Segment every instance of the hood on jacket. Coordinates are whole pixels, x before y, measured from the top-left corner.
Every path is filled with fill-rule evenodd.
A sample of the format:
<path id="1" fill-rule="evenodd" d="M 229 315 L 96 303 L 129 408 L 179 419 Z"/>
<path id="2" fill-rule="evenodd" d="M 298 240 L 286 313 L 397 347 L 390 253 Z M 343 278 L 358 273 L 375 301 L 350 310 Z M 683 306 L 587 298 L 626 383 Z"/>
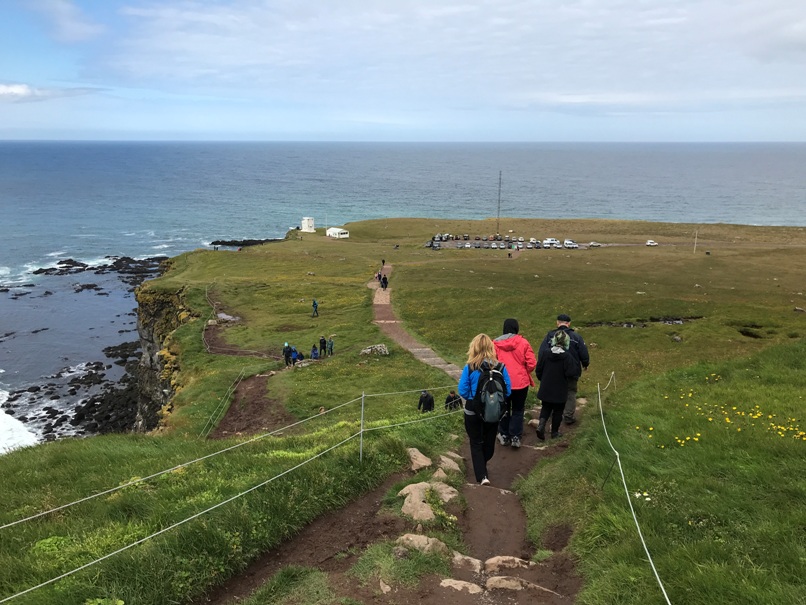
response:
<path id="1" fill-rule="evenodd" d="M 518 348 L 519 342 L 524 338 L 517 334 L 505 334 L 495 339 L 494 342 L 497 348 L 506 351 L 512 351 Z"/>

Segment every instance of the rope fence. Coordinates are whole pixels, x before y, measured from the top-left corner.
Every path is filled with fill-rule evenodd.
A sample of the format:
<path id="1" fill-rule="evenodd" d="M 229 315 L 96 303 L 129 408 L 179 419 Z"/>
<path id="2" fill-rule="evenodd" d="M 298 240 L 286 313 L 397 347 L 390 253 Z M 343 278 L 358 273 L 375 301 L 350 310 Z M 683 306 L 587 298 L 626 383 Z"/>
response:
<path id="1" fill-rule="evenodd" d="M 611 384 L 615 385 L 615 372 L 612 372 L 609 380 L 607 386 L 603 389 L 597 384 L 598 405 L 604 434 L 611 449 L 615 455 L 615 459 L 614 464 L 617 464 L 621 476 L 622 482 L 629 507 L 632 516 L 642 545 L 656 580 L 659 586 L 667 605 L 671 605 L 671 603 L 643 535 L 632 501 L 621 461 L 620 453 L 615 448 L 610 438 L 606 425 L 602 402 L 602 391 L 607 389 Z M 613 467 L 612 466 L 605 479 L 605 483 L 609 477 Z"/>
<path id="2" fill-rule="evenodd" d="M 232 450 L 321 416 L 361 400 L 361 410 L 360 429 L 341 441 L 286 470 L 262 482 L 207 508 L 83 565 L 25 590 L 0 600 L 0 604 L 5 603 L 43 587 L 47 586 L 97 564 L 217 509 L 254 491 L 292 472 L 334 450 L 345 445 L 358 437 L 361 443 L 359 457 L 363 461 L 363 433 L 394 428 L 429 421 L 434 421 L 459 412 L 461 409 L 439 414 L 425 414 L 420 419 L 367 428 L 364 423 L 365 400 L 368 396 L 363 394 L 360 397 L 341 404 L 324 412 L 251 439 L 247 441 L 145 477 L 58 507 L 0 526 L 3 529 L 58 511 L 91 499 L 156 477 L 169 472 Z M 422 388 L 409 391 L 403 391 L 386 395 L 396 395 L 422 391 Z M 376 397 L 384 394 L 371 394 Z M 450 387 L 435 387 L 437 389 Z"/>
<path id="3" fill-rule="evenodd" d="M 209 507 L 74 569 L 0 600 L 0 605 L 77 573 L 196 519 L 275 481 L 358 438 L 359 442 L 359 461 L 363 463 L 363 452 L 364 434 L 427 422 L 436 421 L 464 411 L 460 408 L 440 413 L 427 413 L 416 419 L 374 426 L 366 426 L 364 413 L 367 399 L 372 398 L 397 396 L 420 392 L 424 390 L 437 391 L 454 387 L 451 385 L 383 393 L 365 394 L 316 414 L 278 429 L 261 434 L 242 442 L 197 458 L 74 501 L 0 526 L 0 530 L 6 529 L 149 480 L 256 442 L 285 431 L 353 404 L 361 402 L 359 430 L 346 438 L 282 472 Z M 617 384 L 614 371 L 604 389 L 597 383 L 598 406 L 604 435 L 615 456 L 614 466 L 618 467 L 627 501 L 641 543 L 653 573 L 667 605 L 671 604 L 643 534 L 631 499 L 624 472 L 620 454 L 613 444 L 607 429 L 602 400 L 602 392 Z M 207 422 L 214 424 L 219 410 L 224 405 L 220 402 Z M 227 393 L 232 393 L 243 378 L 243 369 Z M 226 392 L 221 401 L 226 401 Z"/>

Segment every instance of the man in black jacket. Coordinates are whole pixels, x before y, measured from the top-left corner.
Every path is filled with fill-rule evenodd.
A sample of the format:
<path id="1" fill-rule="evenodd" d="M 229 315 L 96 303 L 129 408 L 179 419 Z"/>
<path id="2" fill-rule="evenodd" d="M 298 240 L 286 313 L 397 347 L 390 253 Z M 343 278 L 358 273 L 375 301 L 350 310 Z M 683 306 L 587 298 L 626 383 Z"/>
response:
<path id="1" fill-rule="evenodd" d="M 570 342 L 568 353 L 576 363 L 577 369 L 576 376 L 568 380 L 566 404 L 563 415 L 566 425 L 575 423 L 576 397 L 579 378 L 583 370 L 587 370 L 590 360 L 588 350 L 583 338 L 570 327 L 571 319 L 569 315 L 563 313 L 557 316 L 557 328 L 548 332 L 540 346 L 538 353 L 538 358 L 551 353 L 551 340 L 556 332 L 562 330 L 569 336 Z"/>
<path id="2" fill-rule="evenodd" d="M 430 412 L 434 410 L 434 400 L 433 396 L 427 390 L 423 390 L 419 399 L 418 404 L 418 409 L 425 413 L 426 412 Z"/>

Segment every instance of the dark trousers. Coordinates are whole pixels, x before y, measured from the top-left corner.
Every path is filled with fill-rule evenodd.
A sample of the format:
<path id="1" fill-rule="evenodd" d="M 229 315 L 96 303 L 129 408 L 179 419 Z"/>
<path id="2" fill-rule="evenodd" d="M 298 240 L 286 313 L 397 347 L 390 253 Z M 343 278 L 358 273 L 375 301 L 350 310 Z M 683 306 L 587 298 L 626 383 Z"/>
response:
<path id="1" fill-rule="evenodd" d="M 545 422 L 551 416 L 551 433 L 558 433 L 563 417 L 563 413 L 566 402 L 564 401 L 555 403 L 543 401 L 539 419 Z"/>
<path id="2" fill-rule="evenodd" d="M 507 413 L 505 413 L 500 422 L 499 427 L 499 432 L 506 437 L 522 437 L 524 412 L 529 386 L 519 389 L 512 389 Z"/>
<path id="3" fill-rule="evenodd" d="M 479 482 L 487 476 L 487 462 L 493 457 L 498 425 L 495 423 L 486 423 L 477 415 L 470 415 L 465 412 L 464 417 L 465 427 L 469 442 L 472 462 L 476 481 Z"/>
<path id="4" fill-rule="evenodd" d="M 291 356 L 289 355 L 284 357 L 285 363 L 286 367 L 287 366 L 291 365 Z"/>

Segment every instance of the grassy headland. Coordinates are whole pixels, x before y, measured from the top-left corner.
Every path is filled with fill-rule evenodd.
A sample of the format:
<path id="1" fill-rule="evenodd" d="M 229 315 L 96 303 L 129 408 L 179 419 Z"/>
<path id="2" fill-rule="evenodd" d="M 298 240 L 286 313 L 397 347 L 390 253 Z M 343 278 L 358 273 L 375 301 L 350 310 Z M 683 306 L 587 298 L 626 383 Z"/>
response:
<path id="1" fill-rule="evenodd" d="M 436 232 L 494 234 L 497 221 L 389 220 L 349 224 L 350 240 L 329 240 L 318 232 L 236 252 L 195 251 L 176 258 L 168 275 L 143 285 L 151 292 L 179 292 L 193 318 L 174 332 L 166 349 L 179 369 L 173 409 L 154 436 L 122 435 L 47 444 L 0 457 L 0 525 L 202 456 L 240 441 L 209 442 L 197 437 L 236 378 L 281 368 L 273 358 L 287 340 L 306 353 L 321 335 L 334 335 L 336 356 L 314 366 L 276 374 L 267 382 L 268 395 L 300 419 L 369 393 L 389 393 L 451 384 L 450 380 L 387 341 L 372 322 L 371 291 L 364 286 L 384 259 L 392 265 L 393 306 L 410 331 L 448 360 L 462 365 L 468 341 L 479 332 L 499 334 L 504 317 L 518 317 L 522 332 L 536 347 L 558 312 L 568 312 L 591 349 L 592 364 L 579 387 L 590 403 L 567 454 L 547 460 L 520 486 L 534 541 L 559 522 L 577 528 L 570 549 L 579 556 L 586 581 L 582 603 L 648 603 L 662 600 L 636 535 L 619 477 L 604 481 L 613 460 L 595 410 L 596 387 L 615 373 L 617 385 L 604 392 L 607 426 L 621 457 L 637 513 L 672 602 L 794 603 L 802 592 L 806 492 L 802 384 L 806 320 L 804 290 L 806 233 L 804 229 L 609 221 L 501 220 L 501 233 L 619 244 L 590 250 L 524 250 L 512 258 L 497 250 L 427 250 L 422 244 Z M 286 538 L 316 515 L 373 486 L 403 465 L 405 446 L 414 445 L 431 454 L 447 446 L 445 433 L 462 431 L 458 416 L 374 433 L 364 443 L 364 463 L 359 464 L 356 440 L 247 495 L 72 576 L 18 598 L 21 603 L 81 603 L 114 598 L 129 603 L 184 602 L 245 565 L 255 554 Z M 284 436 L 271 437 L 28 523 L 0 530 L 0 600 L 166 528 L 268 479 L 355 434 L 359 409 L 352 403 Z M 240 321 L 225 331 L 228 343 L 269 357 L 239 357 L 207 354 L 201 336 L 210 311 L 208 296 Z M 414 418 L 416 394 L 369 399 L 366 421 L 379 424 Z M 362 347 L 381 342 L 391 347 L 391 357 L 366 359 L 357 354 Z M 320 302 L 320 318 L 310 318 L 311 298 Z M 655 249 L 642 245 L 649 237 L 662 243 Z M 678 325 L 653 320 L 683 318 Z"/>

